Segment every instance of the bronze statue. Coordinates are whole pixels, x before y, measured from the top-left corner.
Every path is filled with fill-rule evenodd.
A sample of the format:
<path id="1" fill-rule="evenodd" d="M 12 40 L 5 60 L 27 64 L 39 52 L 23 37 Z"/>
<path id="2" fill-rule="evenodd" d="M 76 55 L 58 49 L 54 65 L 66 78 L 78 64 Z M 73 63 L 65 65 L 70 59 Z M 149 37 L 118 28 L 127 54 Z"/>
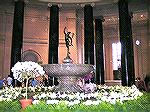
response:
<path id="1" fill-rule="evenodd" d="M 71 46 L 73 46 L 72 41 L 72 39 L 74 35 L 74 33 L 70 32 L 68 32 L 68 30 L 65 26 L 64 31 L 65 37 L 65 41 L 67 49 L 67 55 L 68 57 L 70 53 L 69 48 Z"/>

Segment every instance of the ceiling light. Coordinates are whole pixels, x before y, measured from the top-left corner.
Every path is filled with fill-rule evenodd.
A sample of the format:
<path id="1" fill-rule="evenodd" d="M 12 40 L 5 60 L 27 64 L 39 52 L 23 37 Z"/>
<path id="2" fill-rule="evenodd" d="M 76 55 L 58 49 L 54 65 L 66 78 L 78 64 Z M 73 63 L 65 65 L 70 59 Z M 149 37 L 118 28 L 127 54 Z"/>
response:
<path id="1" fill-rule="evenodd" d="M 144 15 L 139 16 L 142 18 Z"/>
<path id="2" fill-rule="evenodd" d="M 139 45 L 140 43 L 140 41 L 138 40 L 136 40 L 136 45 Z"/>

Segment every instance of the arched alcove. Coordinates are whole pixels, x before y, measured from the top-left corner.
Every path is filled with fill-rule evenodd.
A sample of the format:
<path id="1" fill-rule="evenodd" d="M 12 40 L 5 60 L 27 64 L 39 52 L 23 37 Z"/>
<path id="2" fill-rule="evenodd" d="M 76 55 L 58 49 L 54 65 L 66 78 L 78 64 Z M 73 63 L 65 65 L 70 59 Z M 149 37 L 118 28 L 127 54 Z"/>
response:
<path id="1" fill-rule="evenodd" d="M 21 60 L 24 61 L 30 61 L 37 62 L 37 63 L 41 62 L 41 57 L 39 53 L 33 50 L 27 50 L 23 52 L 22 55 Z"/>

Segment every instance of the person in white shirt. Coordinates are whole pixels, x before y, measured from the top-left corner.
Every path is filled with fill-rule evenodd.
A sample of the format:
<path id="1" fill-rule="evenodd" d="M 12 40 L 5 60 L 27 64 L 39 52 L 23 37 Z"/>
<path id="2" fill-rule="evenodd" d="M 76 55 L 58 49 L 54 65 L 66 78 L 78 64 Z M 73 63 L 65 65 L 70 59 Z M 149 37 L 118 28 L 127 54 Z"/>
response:
<path id="1" fill-rule="evenodd" d="M 11 75 L 8 75 L 7 80 L 7 85 L 8 87 L 12 86 L 12 83 L 13 79 L 9 76 Z"/>

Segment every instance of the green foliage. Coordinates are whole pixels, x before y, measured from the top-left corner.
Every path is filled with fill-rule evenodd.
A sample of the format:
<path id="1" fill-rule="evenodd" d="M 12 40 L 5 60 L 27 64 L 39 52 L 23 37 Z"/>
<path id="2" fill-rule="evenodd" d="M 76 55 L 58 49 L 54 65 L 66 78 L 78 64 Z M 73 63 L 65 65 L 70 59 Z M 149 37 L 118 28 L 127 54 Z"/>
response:
<path id="1" fill-rule="evenodd" d="M 21 108 L 20 104 L 18 100 L 14 100 L 16 101 L 1 101 L 0 104 L 0 112 L 18 112 L 22 109 Z"/>
<path id="2" fill-rule="evenodd" d="M 150 108 L 150 93 L 144 93 L 144 95 L 143 96 L 138 98 L 139 99 L 127 101 L 122 104 L 118 102 L 119 103 L 114 104 L 106 103 L 108 102 L 103 102 L 98 105 L 92 105 L 86 106 L 81 103 L 77 105 L 69 106 L 67 106 L 67 105 L 63 103 L 59 104 L 55 105 L 57 104 L 51 104 L 47 105 L 45 102 L 41 102 L 38 104 L 27 107 L 23 112 L 34 112 L 32 111 L 37 112 L 149 112 Z"/>
<path id="3" fill-rule="evenodd" d="M 126 107 L 126 111 L 127 110 L 131 112 L 149 112 L 150 108 L 150 93 L 143 93 L 145 94 L 141 97 L 135 100 L 126 102 L 123 104 L 123 107 Z"/>
<path id="4" fill-rule="evenodd" d="M 121 104 L 122 103 L 111 104 L 107 102 L 102 102 L 98 105 L 87 105 L 87 106 L 81 103 L 76 105 L 70 106 L 66 105 L 65 102 L 61 102 L 60 104 L 46 104 L 46 102 L 44 101 L 42 101 L 38 104 L 33 105 L 29 106 L 24 110 L 21 110 L 21 108 L 20 104 L 18 100 L 12 101 L 1 101 L 0 104 L 0 112 L 149 112 L 150 108 L 150 93 L 144 93 L 144 95 L 135 100 L 126 101 Z"/>

